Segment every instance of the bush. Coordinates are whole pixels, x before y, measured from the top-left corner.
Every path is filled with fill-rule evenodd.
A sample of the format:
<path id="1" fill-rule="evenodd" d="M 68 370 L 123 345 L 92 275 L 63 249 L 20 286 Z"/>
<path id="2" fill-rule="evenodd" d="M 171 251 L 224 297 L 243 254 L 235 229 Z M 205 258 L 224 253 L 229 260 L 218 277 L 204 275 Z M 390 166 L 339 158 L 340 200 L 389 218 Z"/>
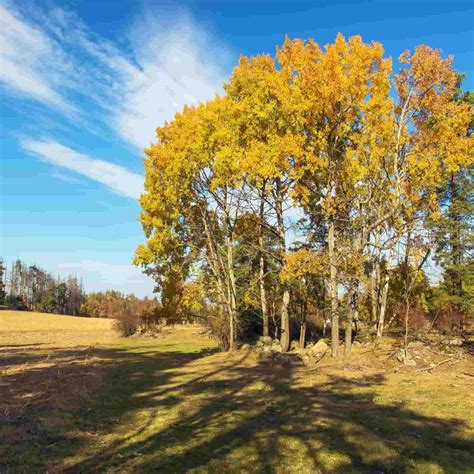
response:
<path id="1" fill-rule="evenodd" d="M 115 316 L 114 329 L 118 331 L 122 336 L 127 337 L 132 335 L 136 333 L 138 329 L 139 325 L 139 318 L 137 315 L 130 313 L 122 313 Z"/>
<path id="2" fill-rule="evenodd" d="M 426 332 L 430 326 L 430 322 L 427 314 L 423 308 L 418 305 L 418 306 L 410 308 L 408 325 L 410 331 L 416 334 Z M 395 324 L 398 328 L 405 328 L 405 317 L 406 305 L 402 302 L 400 302 L 395 305 L 395 316 L 394 320 Z"/>
<path id="3" fill-rule="evenodd" d="M 465 321 L 465 317 L 462 313 L 457 310 L 449 306 L 441 310 L 440 310 L 434 322 L 434 327 L 444 334 L 450 334 L 462 334 Z"/>

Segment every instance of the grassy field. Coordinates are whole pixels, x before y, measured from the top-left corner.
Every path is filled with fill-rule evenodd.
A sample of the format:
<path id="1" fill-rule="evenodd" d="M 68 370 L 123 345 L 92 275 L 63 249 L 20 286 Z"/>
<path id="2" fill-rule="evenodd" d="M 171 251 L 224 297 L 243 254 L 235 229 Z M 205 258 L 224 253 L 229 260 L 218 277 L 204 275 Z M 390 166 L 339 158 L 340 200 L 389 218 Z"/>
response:
<path id="1" fill-rule="evenodd" d="M 20 312 L 2 311 L 0 315 L 0 472 L 300 472 L 427 472 L 474 472 L 473 370 L 472 359 L 451 368 L 440 367 L 431 373 L 405 369 L 392 370 L 385 356 L 359 348 L 350 360 L 335 362 L 325 360 L 320 368 L 310 371 L 295 360 L 262 361 L 252 352 L 219 353 L 213 343 L 191 326 L 175 328 L 156 339 L 133 338 L 121 339 L 113 332 L 110 321 Z"/>

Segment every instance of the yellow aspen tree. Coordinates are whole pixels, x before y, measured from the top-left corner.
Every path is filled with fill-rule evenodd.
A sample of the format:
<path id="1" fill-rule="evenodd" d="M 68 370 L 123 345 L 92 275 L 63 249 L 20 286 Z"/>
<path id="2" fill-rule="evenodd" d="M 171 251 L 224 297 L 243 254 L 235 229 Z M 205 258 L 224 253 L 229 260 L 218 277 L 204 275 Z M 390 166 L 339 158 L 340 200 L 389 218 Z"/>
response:
<path id="1" fill-rule="evenodd" d="M 226 88 L 227 94 L 234 104 L 233 109 L 238 143 L 242 150 L 242 168 L 250 194 L 247 203 L 251 206 L 256 197 L 258 204 L 258 214 L 261 228 L 260 249 L 261 304 L 264 322 L 264 334 L 268 334 L 268 317 L 264 281 L 264 263 L 263 232 L 267 229 L 278 237 L 279 251 L 276 257 L 279 268 L 283 268 L 288 245 L 287 236 L 288 222 L 286 216 L 289 205 L 289 199 L 292 188 L 292 162 L 299 149 L 300 136 L 296 134 L 294 124 L 288 114 L 283 101 L 289 90 L 289 76 L 277 70 L 274 59 L 268 55 L 264 55 L 251 58 L 241 57 L 239 64 L 234 70 Z M 282 298 L 280 315 L 281 331 L 280 340 L 283 351 L 288 351 L 290 340 L 290 317 L 289 313 L 290 291 L 286 282 L 282 282 Z"/>
<path id="2" fill-rule="evenodd" d="M 378 131 L 378 119 L 389 113 L 389 89 L 388 76 L 390 61 L 383 58 L 383 47 L 378 43 L 364 44 L 358 35 L 346 41 L 339 33 L 334 44 L 327 45 L 322 50 L 315 41 L 287 40 L 277 55 L 283 69 L 293 76 L 292 91 L 287 107 L 292 108 L 299 119 L 304 141 L 301 157 L 295 161 L 296 194 L 299 201 L 308 210 L 315 208 L 315 203 L 320 203 L 327 235 L 327 248 L 329 267 L 329 290 L 331 305 L 331 322 L 332 356 L 337 358 L 339 350 L 339 293 L 338 262 L 340 255 L 337 242 L 345 224 L 343 218 L 351 215 L 350 207 L 354 205 L 354 199 L 358 192 L 362 192 L 364 179 L 369 173 L 379 154 L 378 149 L 366 157 L 370 141 L 375 142 Z"/>

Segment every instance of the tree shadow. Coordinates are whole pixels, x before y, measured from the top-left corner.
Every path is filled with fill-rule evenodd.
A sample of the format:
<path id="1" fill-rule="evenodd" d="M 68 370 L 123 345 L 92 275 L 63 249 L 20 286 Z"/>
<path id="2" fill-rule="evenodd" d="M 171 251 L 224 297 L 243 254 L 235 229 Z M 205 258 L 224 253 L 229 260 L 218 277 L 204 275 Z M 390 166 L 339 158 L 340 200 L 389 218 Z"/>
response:
<path id="1" fill-rule="evenodd" d="M 236 354 L 222 362 L 222 357 L 216 359 L 208 349 L 193 353 L 177 351 L 158 352 L 144 348 L 139 353 L 102 349 L 104 380 L 96 396 L 74 412 L 75 433 L 59 431 L 40 448 L 44 464 L 54 471 L 83 472 L 118 470 L 129 472 L 186 472 L 193 469 L 203 472 L 381 472 L 407 472 L 421 465 L 434 465 L 446 472 L 467 472 L 474 462 L 474 442 L 463 439 L 464 422 L 456 419 L 446 420 L 425 416 L 399 404 L 384 404 L 377 401 L 375 389 L 386 381 L 383 376 L 368 376 L 352 379 L 341 377 L 328 377 L 316 385 L 306 384 L 302 370 L 273 360 L 256 365 L 247 361 L 247 353 Z M 64 464 L 64 459 L 79 453 L 77 457 Z"/>

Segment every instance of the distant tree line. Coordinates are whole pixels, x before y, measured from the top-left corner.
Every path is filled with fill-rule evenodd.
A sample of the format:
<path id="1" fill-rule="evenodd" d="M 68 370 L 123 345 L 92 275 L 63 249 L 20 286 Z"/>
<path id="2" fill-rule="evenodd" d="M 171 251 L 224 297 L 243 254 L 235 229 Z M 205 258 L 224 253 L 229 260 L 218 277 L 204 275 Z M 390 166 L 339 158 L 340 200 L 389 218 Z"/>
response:
<path id="1" fill-rule="evenodd" d="M 104 318 L 111 318 L 116 320 L 116 328 L 121 334 L 128 336 L 138 331 L 147 332 L 156 331 L 163 319 L 158 302 L 155 298 L 150 299 L 146 297 L 141 299 L 132 294 L 125 294 L 118 291 L 112 290 L 87 294 L 84 289 L 82 279 L 78 279 L 76 275 L 70 275 L 65 278 L 57 277 L 34 264 L 30 266 L 18 258 L 8 269 L 3 259 L 0 259 L 0 305 L 12 309 L 34 311 L 77 316 Z"/>
<path id="2" fill-rule="evenodd" d="M 83 286 L 83 282 L 74 275 L 70 275 L 65 278 L 57 277 L 36 265 L 29 265 L 19 259 L 13 262 L 9 270 L 2 258 L 0 262 L 0 304 L 13 309 L 37 311 L 60 314 L 79 315 L 81 311 L 81 305 L 85 302 L 86 296 Z"/>
<path id="3" fill-rule="evenodd" d="M 90 317 L 105 318 L 114 318 L 116 321 L 116 329 L 126 337 L 138 331 L 147 332 L 153 332 L 157 330 L 161 319 L 159 316 L 159 304 L 155 298 L 151 299 L 147 298 L 141 299 L 132 294 L 124 294 L 118 291 L 112 290 L 108 290 L 103 292 L 92 293 L 86 296 L 85 300 L 81 307 L 81 313 Z"/>

